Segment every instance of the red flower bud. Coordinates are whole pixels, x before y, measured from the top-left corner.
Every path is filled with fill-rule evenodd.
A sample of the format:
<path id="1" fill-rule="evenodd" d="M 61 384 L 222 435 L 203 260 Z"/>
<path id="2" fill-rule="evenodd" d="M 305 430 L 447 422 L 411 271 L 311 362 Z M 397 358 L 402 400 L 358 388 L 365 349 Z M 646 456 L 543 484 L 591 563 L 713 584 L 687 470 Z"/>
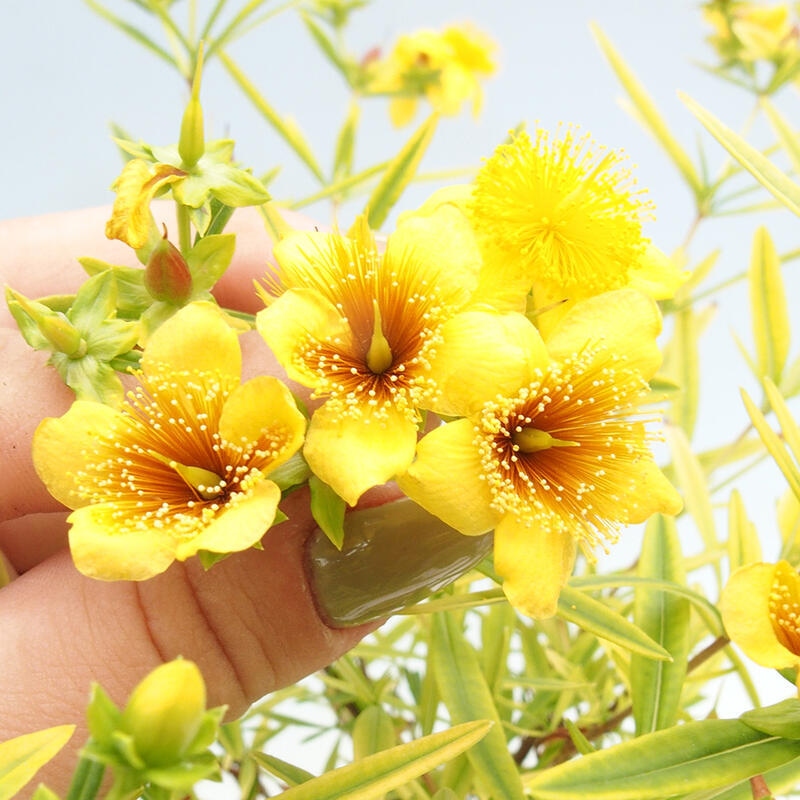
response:
<path id="1" fill-rule="evenodd" d="M 179 306 L 184 304 L 191 296 L 192 288 L 192 278 L 187 264 L 180 252 L 167 238 L 166 226 L 163 237 L 153 250 L 146 266 L 144 276 L 144 285 L 151 296 L 157 300 L 169 302 Z"/>

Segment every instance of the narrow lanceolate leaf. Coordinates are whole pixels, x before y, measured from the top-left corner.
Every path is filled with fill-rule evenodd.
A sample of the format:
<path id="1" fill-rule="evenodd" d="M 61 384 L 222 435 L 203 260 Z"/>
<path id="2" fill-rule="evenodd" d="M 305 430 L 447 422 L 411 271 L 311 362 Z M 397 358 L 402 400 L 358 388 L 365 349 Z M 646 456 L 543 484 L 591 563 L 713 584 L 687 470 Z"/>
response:
<path id="1" fill-rule="evenodd" d="M 38 770 L 52 759 L 68 741 L 74 731 L 75 725 L 62 725 L 25 735 L 0 743 L 0 800 L 8 800 L 16 795 L 34 776 Z"/>
<path id="2" fill-rule="evenodd" d="M 695 102 L 685 95 L 681 95 L 684 102 L 704 126 L 737 161 L 755 177 L 758 182 L 762 185 L 790 210 L 800 216 L 800 187 L 792 181 L 777 167 L 768 160 L 764 155 Z"/>
<path id="3" fill-rule="evenodd" d="M 673 725 L 678 713 L 682 688 L 686 675 L 689 642 L 688 633 L 690 604 L 685 597 L 641 586 L 635 591 L 634 622 L 671 655 L 672 661 L 659 661 L 632 654 L 630 667 L 633 714 L 638 736 Z M 674 520 L 658 514 L 651 519 L 646 528 L 638 569 L 639 576 L 670 581 L 678 584 L 685 584 L 685 572 L 680 545 Z"/>
<path id="4" fill-rule="evenodd" d="M 454 723 L 477 719 L 493 720 L 496 724 L 483 740 L 468 751 L 467 756 L 476 774 L 476 779 L 485 796 L 507 800 L 522 800 L 524 796 L 518 769 L 509 751 L 496 706 L 479 664 L 478 656 L 470 643 L 466 640 L 460 627 L 450 614 L 438 613 L 433 618 L 429 659 L 433 665 L 439 692 Z"/>
<path id="5" fill-rule="evenodd" d="M 748 519 L 741 495 L 735 488 L 731 493 L 728 505 L 728 556 L 731 571 L 746 564 L 761 561 L 762 557 L 761 547 L 756 526 Z"/>
<path id="6" fill-rule="evenodd" d="M 790 329 L 787 299 L 781 272 L 781 264 L 770 235 L 764 227 L 760 227 L 755 233 L 748 276 L 752 324 L 756 353 L 756 364 L 759 378 L 768 377 L 776 384 L 780 382 L 788 354 L 790 342 Z"/>
<path id="7" fill-rule="evenodd" d="M 308 781 L 313 780 L 315 776 L 302 768 L 271 755 L 253 750 L 250 755 L 260 767 L 279 780 L 291 787 L 302 784 Z"/>
<path id="8" fill-rule="evenodd" d="M 689 185 L 696 198 L 701 199 L 705 191 L 705 187 L 690 158 L 669 129 L 663 117 L 647 91 L 598 26 L 592 26 L 593 33 L 600 47 L 630 99 L 642 122 L 661 145 Z"/>
<path id="9" fill-rule="evenodd" d="M 761 106 L 765 112 L 767 117 L 781 144 L 789 157 L 795 172 L 800 172 L 800 141 L 797 133 L 767 97 L 761 97 L 760 102 Z"/>
<path id="10" fill-rule="evenodd" d="M 800 463 L 800 428 L 797 423 L 794 416 L 786 404 L 785 400 L 776 386 L 771 380 L 765 379 L 764 385 L 767 398 L 780 426 L 783 439 L 796 462 Z"/>
<path id="11" fill-rule="evenodd" d="M 684 432 L 677 428 L 669 426 L 665 428 L 665 435 L 672 454 L 673 464 L 677 482 L 683 493 L 685 508 L 692 517 L 708 550 L 715 550 L 719 545 L 714 518 L 713 508 L 706 478 L 701 465 L 693 451 Z"/>
<path id="12" fill-rule="evenodd" d="M 693 308 L 687 307 L 674 314 L 674 322 L 673 335 L 665 350 L 664 374 L 673 379 L 680 389 L 671 399 L 670 415 L 671 421 L 686 432 L 687 437 L 691 438 L 696 423 L 699 401 L 699 377 L 700 373 L 698 347 L 699 330 L 697 316 Z"/>
<path id="13" fill-rule="evenodd" d="M 390 162 L 383 176 L 366 203 L 369 226 L 374 230 L 379 229 L 406 187 L 413 178 L 432 138 L 439 118 L 434 114 L 429 117 L 416 131 L 400 151 Z"/>
<path id="14" fill-rule="evenodd" d="M 770 426 L 763 414 L 745 391 L 742 389 L 742 396 L 746 409 L 755 428 L 762 440 L 768 452 L 784 475 L 790 488 L 796 496 L 800 498 L 800 468 L 793 460 L 791 455 L 787 450 L 781 438 Z"/>
<path id="15" fill-rule="evenodd" d="M 633 653 L 637 653 L 650 659 L 669 659 L 670 655 L 665 649 L 637 626 L 601 602 L 574 588 L 567 586 L 562 589 L 558 603 L 558 616 Z"/>
<path id="16" fill-rule="evenodd" d="M 800 742 L 773 737 L 756 731 L 738 720 L 712 720 L 692 722 L 652 733 L 533 774 L 526 781 L 526 787 L 535 800 L 624 800 L 656 800 L 730 786 L 800 757 Z"/>
<path id="17" fill-rule="evenodd" d="M 348 114 L 340 130 L 337 138 L 333 169 L 334 181 L 349 176 L 352 172 L 356 135 L 360 117 L 360 106 L 354 100 L 350 105 Z"/>
<path id="18" fill-rule="evenodd" d="M 292 788 L 281 794 L 282 800 L 340 800 L 345 797 L 349 800 L 374 800 L 450 760 L 480 741 L 492 727 L 492 723 L 486 720 L 479 720 L 460 725 L 364 758 L 359 761 L 337 769 Z"/>

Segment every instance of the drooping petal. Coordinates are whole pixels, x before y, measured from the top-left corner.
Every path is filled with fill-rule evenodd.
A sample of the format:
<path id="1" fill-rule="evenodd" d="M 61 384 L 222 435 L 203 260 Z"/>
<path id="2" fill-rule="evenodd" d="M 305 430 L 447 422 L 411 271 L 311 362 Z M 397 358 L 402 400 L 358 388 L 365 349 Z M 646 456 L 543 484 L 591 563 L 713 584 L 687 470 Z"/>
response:
<path id="1" fill-rule="evenodd" d="M 536 328 L 522 314 L 510 313 L 505 314 L 483 311 L 465 311 L 454 316 L 441 327 L 442 342 L 438 344 L 431 362 L 431 376 L 438 390 L 432 409 L 440 414 L 466 416 L 476 411 L 488 400 L 499 394 L 507 396 L 515 394 L 520 388 L 533 380 L 537 369 L 544 369 L 549 362 L 547 350 Z"/>
<path id="2" fill-rule="evenodd" d="M 241 374 L 241 353 L 236 332 L 228 325 L 222 311 L 215 304 L 208 302 L 195 302 L 184 307 L 162 324 L 150 338 L 141 361 L 141 367 L 146 374 L 154 374 L 165 369 L 218 373 L 238 382 Z"/>
<path id="3" fill-rule="evenodd" d="M 113 503 L 101 503 L 82 507 L 72 513 L 68 519 L 72 526 L 69 533 L 69 541 L 72 557 L 77 569 L 85 575 L 102 580 L 146 580 L 166 570 L 175 558 L 172 538 L 163 529 L 145 525 L 140 529 L 121 531 L 117 520 L 118 506 Z"/>
<path id="4" fill-rule="evenodd" d="M 257 313 L 256 326 L 259 332 L 292 379 L 306 386 L 316 387 L 320 380 L 318 373 L 298 357 L 309 340 L 326 341 L 341 341 L 346 349 L 352 337 L 352 333 L 333 304 L 314 289 L 291 289 L 280 296 L 265 309 Z"/>
<path id="5" fill-rule="evenodd" d="M 764 666 L 779 669 L 800 665 L 800 657 L 781 644 L 776 635 L 770 614 L 769 599 L 776 580 L 777 564 L 755 563 L 740 567 L 731 575 L 721 595 L 719 606 L 728 636 L 754 661 Z"/>
<path id="6" fill-rule="evenodd" d="M 661 330 L 662 321 L 660 311 L 653 300 L 640 292 L 630 289 L 623 289 L 587 298 L 571 308 L 546 338 L 547 348 L 554 359 L 566 358 L 582 351 L 586 346 L 600 343 L 610 352 L 625 357 L 625 363 L 640 374 L 646 380 L 654 375 L 661 363 L 662 358 L 656 339 Z"/>
<path id="7" fill-rule="evenodd" d="M 232 392 L 225 404 L 220 417 L 218 430 L 224 441 L 247 448 L 265 437 L 271 446 L 273 437 L 279 436 L 283 440 L 279 449 L 275 449 L 270 453 L 265 465 L 271 470 L 286 462 L 301 446 L 306 425 L 306 419 L 298 409 L 288 388 L 276 378 L 268 376 L 259 376 L 246 382 Z"/>
<path id="8" fill-rule="evenodd" d="M 459 419 L 430 431 L 419 443 L 415 460 L 404 473 L 398 475 L 396 480 L 402 491 L 419 505 L 462 533 L 468 535 L 479 535 L 490 531 L 502 516 L 491 508 L 492 497 L 485 481 L 481 479 L 483 468 L 474 441 L 474 423 L 467 419 Z"/>
<path id="9" fill-rule="evenodd" d="M 636 487 L 627 502 L 620 505 L 621 520 L 629 524 L 634 524 L 646 521 L 653 513 L 661 513 L 671 515 L 678 514 L 684 505 L 681 496 L 668 480 L 653 459 L 643 456 L 636 464 L 634 476 L 636 481 Z"/>
<path id="10" fill-rule="evenodd" d="M 576 540 L 567 529 L 555 530 L 551 526 L 540 527 L 534 522 L 530 526 L 520 522 L 512 515 L 508 513 L 495 529 L 494 554 L 495 569 L 503 579 L 503 589 L 511 604 L 519 610 L 535 619 L 543 619 L 555 615 L 559 593 L 572 572 L 577 550 Z"/>
<path id="11" fill-rule="evenodd" d="M 353 506 L 367 489 L 386 483 L 398 473 L 405 471 L 413 459 L 416 441 L 417 427 L 406 413 L 390 408 L 381 409 L 381 415 L 357 417 L 344 413 L 325 404 L 315 411 L 307 432 L 304 455 L 313 472 L 349 504 Z"/>
<path id="12" fill-rule="evenodd" d="M 82 500 L 78 490 L 77 474 L 83 470 L 97 440 L 106 436 L 121 419 L 119 412 L 104 404 L 86 401 L 75 401 L 64 415 L 58 418 L 46 418 L 39 425 L 34 434 L 32 446 L 33 461 L 37 473 L 55 498 L 69 508 L 77 508 L 89 500 Z"/>
<path id="13" fill-rule="evenodd" d="M 262 478 L 253 482 L 252 486 L 233 496 L 226 505 L 225 509 L 194 537 L 185 541 L 178 542 L 175 548 L 175 557 L 182 561 L 202 551 L 225 553 L 242 551 L 256 544 L 264 535 L 273 523 L 281 493 L 277 485 L 271 481 Z"/>
<path id="14" fill-rule="evenodd" d="M 644 293 L 657 300 L 672 298 L 679 287 L 687 280 L 689 273 L 680 270 L 671 258 L 650 243 L 645 249 L 644 253 L 639 261 L 631 271 L 629 277 L 629 286 Z"/>

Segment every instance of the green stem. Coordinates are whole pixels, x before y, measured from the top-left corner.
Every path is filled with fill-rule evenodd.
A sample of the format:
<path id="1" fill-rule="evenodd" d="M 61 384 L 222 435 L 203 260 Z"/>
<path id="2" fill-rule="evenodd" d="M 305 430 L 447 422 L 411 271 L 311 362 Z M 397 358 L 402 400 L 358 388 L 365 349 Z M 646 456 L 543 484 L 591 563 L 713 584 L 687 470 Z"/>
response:
<path id="1" fill-rule="evenodd" d="M 79 761 L 74 774 L 65 800 L 94 800 L 97 796 L 105 770 L 105 764 L 82 757 Z"/>
<path id="2" fill-rule="evenodd" d="M 179 244 L 179 248 L 182 255 L 186 257 L 191 248 L 191 226 L 188 208 L 184 204 L 176 203 L 176 213 L 178 226 Z"/>

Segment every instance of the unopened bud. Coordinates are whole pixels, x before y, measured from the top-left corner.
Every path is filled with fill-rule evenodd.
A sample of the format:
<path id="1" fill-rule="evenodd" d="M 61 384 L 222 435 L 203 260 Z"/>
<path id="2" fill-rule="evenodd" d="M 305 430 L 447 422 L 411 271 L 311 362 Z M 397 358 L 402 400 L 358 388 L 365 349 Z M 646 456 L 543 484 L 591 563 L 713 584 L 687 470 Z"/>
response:
<path id="1" fill-rule="evenodd" d="M 144 278 L 144 285 L 150 295 L 157 300 L 169 302 L 179 306 L 184 304 L 191 297 L 192 287 L 192 278 L 188 265 L 180 252 L 167 238 L 166 226 L 163 237 L 153 249 L 145 269 Z"/>
<path id="2" fill-rule="evenodd" d="M 136 686 L 123 712 L 120 727 L 132 737 L 137 753 L 148 766 L 166 766 L 179 762 L 199 731 L 205 711 L 206 693 L 203 678 L 195 663 L 187 660 L 178 659 L 157 667 Z"/>
<path id="3" fill-rule="evenodd" d="M 41 317 L 38 321 L 39 328 L 55 349 L 73 359 L 82 358 L 87 353 L 87 344 L 79 332 L 64 315 L 48 315 Z"/>
<path id="4" fill-rule="evenodd" d="M 179 154 L 182 160 L 182 167 L 189 169 L 195 165 L 205 152 L 203 113 L 199 98 L 200 83 L 203 61 L 203 53 L 201 44 L 193 79 L 191 96 L 183 115 L 178 146 Z"/>

